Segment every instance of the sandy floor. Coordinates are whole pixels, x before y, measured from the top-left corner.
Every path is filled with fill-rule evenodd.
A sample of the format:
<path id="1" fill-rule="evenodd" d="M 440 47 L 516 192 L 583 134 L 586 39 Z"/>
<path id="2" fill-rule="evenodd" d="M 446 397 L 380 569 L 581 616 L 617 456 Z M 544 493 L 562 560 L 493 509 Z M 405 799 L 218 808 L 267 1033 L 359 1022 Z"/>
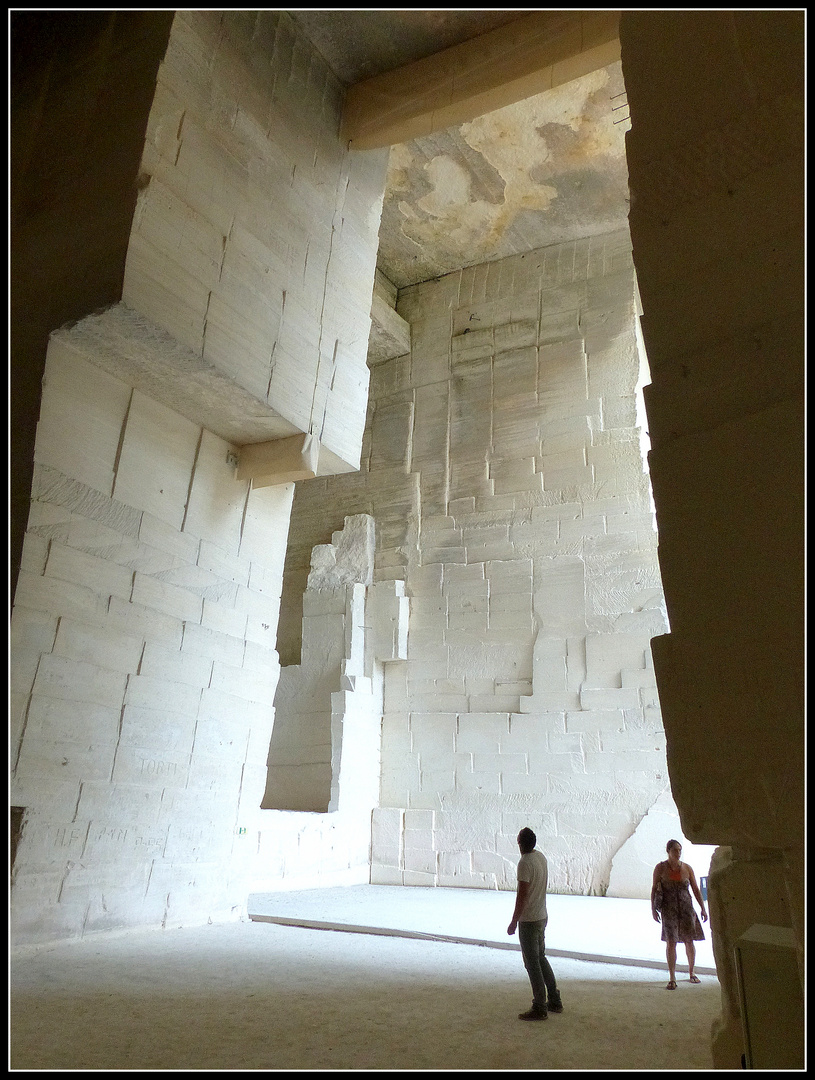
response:
<path id="1" fill-rule="evenodd" d="M 529 1006 L 531 995 L 519 953 L 510 949 L 246 921 L 205 927 L 130 933 L 17 952 L 12 961 L 12 1020 L 11 1065 L 13 1069 L 328 1070 L 711 1069 L 710 1027 L 721 1006 L 717 978 L 705 974 L 696 986 L 680 975 L 677 991 L 666 991 L 665 969 L 551 957 L 566 1010 L 542 1023 L 522 1023 L 516 1015 Z"/>

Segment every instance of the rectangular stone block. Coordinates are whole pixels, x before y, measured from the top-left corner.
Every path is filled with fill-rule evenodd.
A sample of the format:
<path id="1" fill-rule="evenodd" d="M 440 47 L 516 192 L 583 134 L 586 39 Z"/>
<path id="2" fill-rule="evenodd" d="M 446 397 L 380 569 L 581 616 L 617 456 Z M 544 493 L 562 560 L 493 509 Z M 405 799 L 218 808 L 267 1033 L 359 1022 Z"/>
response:
<path id="1" fill-rule="evenodd" d="M 565 556 L 554 563 L 536 565 L 535 579 L 534 610 L 539 619 L 539 633 L 560 637 L 585 633 L 585 599 L 584 568 L 582 560 Z"/>
<path id="2" fill-rule="evenodd" d="M 196 595 L 186 589 L 136 573 L 134 579 L 132 594 L 132 602 L 181 620 L 201 622 L 203 600 L 201 596 Z"/>
<path id="3" fill-rule="evenodd" d="M 234 582 L 245 586 L 249 584 L 250 564 L 245 560 L 239 559 L 235 553 L 238 547 L 237 540 L 225 551 L 225 545 L 229 542 L 224 540 L 219 536 L 220 543 L 212 543 L 205 539 L 201 540 L 198 556 L 197 565 L 203 570 L 211 573 L 218 579 Z M 244 505 L 241 501 L 241 510 Z"/>
<path id="4" fill-rule="evenodd" d="M 226 603 L 213 601 L 203 598 L 201 626 L 211 630 L 242 641 L 246 631 L 248 617 L 246 612 L 235 608 Z M 227 660 L 226 656 L 221 658 Z"/>
<path id="5" fill-rule="evenodd" d="M 15 864 L 15 890 L 18 877 L 60 871 L 64 874 L 66 861 L 80 859 L 84 849 L 90 823 L 87 819 L 79 820 L 52 818 L 35 818 L 28 821 L 25 827 L 24 840 L 20 843 Z"/>
<path id="6" fill-rule="evenodd" d="M 199 788 L 211 791 L 231 791 L 237 794 L 240 790 L 242 770 L 242 761 L 235 758 L 209 755 L 203 749 L 200 753 L 194 749 L 190 759 L 187 783 L 190 788 Z"/>
<path id="7" fill-rule="evenodd" d="M 389 807 L 378 807 L 373 810 L 372 819 L 372 858 L 374 862 L 386 864 L 397 867 L 401 865 L 401 856 L 402 834 L 404 825 L 403 810 Z"/>
<path id="8" fill-rule="evenodd" d="M 212 688 L 245 700 L 265 704 L 273 704 L 277 680 L 277 671 L 265 674 L 234 668 L 219 661 L 213 661 L 212 679 L 211 684 Z"/>
<path id="9" fill-rule="evenodd" d="M 493 479 L 493 490 L 495 497 L 506 496 L 510 495 L 520 497 L 524 495 L 534 496 L 540 494 L 543 489 L 542 484 L 542 474 L 533 470 L 530 474 L 522 476 L 516 476 L 505 474 Z M 518 504 L 517 498 L 513 498 L 512 507 L 515 508 Z"/>
<path id="10" fill-rule="evenodd" d="M 160 789 L 167 788 L 186 788 L 189 765 L 189 754 L 185 752 L 165 751 L 159 749 L 121 746 L 117 750 L 112 776 L 113 783 L 131 784 Z"/>
<path id="11" fill-rule="evenodd" d="M 390 805 L 410 802 L 411 806 L 415 806 L 414 795 L 420 791 L 420 777 L 417 759 L 404 761 L 398 765 L 391 765 L 383 763 L 380 776 L 380 797 L 381 801 Z"/>
<path id="12" fill-rule="evenodd" d="M 575 692 L 563 691 L 565 692 L 537 692 L 528 697 L 521 697 L 520 712 L 526 714 L 551 713 L 561 713 L 567 710 L 580 708 L 580 694 Z"/>
<path id="13" fill-rule="evenodd" d="M 402 875 L 403 879 L 403 884 L 407 886 L 432 887 L 438 883 L 438 877 L 431 873 L 426 873 L 418 871 L 413 871 L 405 870 Z"/>
<path id="14" fill-rule="evenodd" d="M 124 601 L 111 596 L 105 623 L 111 630 L 120 631 L 130 636 L 162 644 L 169 648 L 180 648 L 185 625 L 182 619 L 152 610 L 139 604 Z"/>
<path id="15" fill-rule="evenodd" d="M 477 751 L 473 756 L 473 773 L 491 774 L 500 772 L 527 773 L 527 757 L 525 753 L 509 753 L 491 754 Z"/>
<path id="16" fill-rule="evenodd" d="M 72 660 L 91 662 L 103 668 L 126 673 L 135 672 L 138 668 L 144 645 L 140 637 L 123 634 L 112 634 L 110 626 L 104 627 L 90 626 L 79 621 L 62 617 L 54 648 L 54 654 Z"/>
<path id="17" fill-rule="evenodd" d="M 29 532 L 24 536 L 22 553 L 20 561 L 20 568 L 30 573 L 39 575 L 44 573 L 48 557 L 48 541 L 43 537 Z"/>
<path id="18" fill-rule="evenodd" d="M 150 860 L 163 854 L 167 840 L 167 828 L 129 822 L 123 824 L 104 820 L 91 822 L 83 855 L 88 862 L 92 877 L 97 877 L 93 884 L 100 884 L 99 877 L 104 877 L 107 870 L 109 883 L 125 886 L 134 875 L 143 888 L 148 884 Z M 118 870 L 118 875 L 112 867 L 112 863 Z M 91 884 L 86 878 L 84 883 Z"/>
<path id="19" fill-rule="evenodd" d="M 583 753 L 553 753 L 539 754 L 530 752 L 529 759 L 529 775 L 543 775 L 552 774 L 558 776 L 570 776 L 574 774 L 584 774 L 586 770 Z"/>
<path id="20" fill-rule="evenodd" d="M 583 708 L 589 710 L 608 710 L 636 709 L 640 706 L 639 692 L 637 688 L 602 689 L 584 688 L 580 690 L 580 703 Z"/>
<path id="21" fill-rule="evenodd" d="M 435 816 L 433 811 L 425 809 L 415 810 L 407 808 L 404 812 L 404 824 L 406 830 L 420 830 L 429 835 L 433 832 Z"/>
<path id="22" fill-rule="evenodd" d="M 418 872 L 432 876 L 436 873 L 438 856 L 436 852 L 432 850 L 409 847 L 406 842 L 404 854 L 404 865 L 405 873 Z"/>
<path id="23" fill-rule="evenodd" d="M 166 709 L 146 708 L 138 706 L 126 706 L 122 712 L 120 742 L 122 746 L 138 747 L 143 748 L 149 747 L 157 751 L 168 751 L 188 754 L 192 749 L 196 726 L 195 717 L 189 713 L 170 712 Z"/>
<path id="24" fill-rule="evenodd" d="M 429 694 L 415 693 L 411 691 L 408 697 L 408 704 L 410 709 L 416 712 L 430 714 L 434 713 L 445 714 L 452 712 L 466 712 L 468 708 L 468 700 L 465 694 L 443 694 L 433 693 Z"/>
<path id="25" fill-rule="evenodd" d="M 489 722 L 495 719 L 490 715 L 477 717 L 472 714 L 463 714 L 458 721 L 458 730 L 455 737 L 455 752 L 460 753 L 498 753 L 500 742 L 500 729 L 496 729 L 495 724 Z"/>
<path id="26" fill-rule="evenodd" d="M 25 729 L 26 737 L 42 742 L 59 743 L 64 741 L 79 744 L 106 746 L 115 746 L 118 740 L 121 706 L 111 707 L 79 701 L 39 696 L 35 694 L 30 698 Z"/>
<path id="27" fill-rule="evenodd" d="M 383 761 L 397 761 L 411 754 L 410 733 L 408 727 L 408 718 L 406 714 L 402 715 L 394 714 L 386 710 L 382 725 L 381 745 Z"/>
<path id="28" fill-rule="evenodd" d="M 77 819 L 82 820 L 120 822 L 128 825 L 157 825 L 162 801 L 161 789 L 145 788 L 140 786 L 104 783 L 83 783 L 76 810 Z"/>
<path id="29" fill-rule="evenodd" d="M 202 429 L 165 406 L 134 391 L 119 459 L 113 497 L 127 504 L 149 512 L 178 530 L 182 526 L 194 461 Z"/>
<path id="30" fill-rule="evenodd" d="M 182 533 L 174 525 L 163 520 L 152 513 L 145 512 L 140 515 L 138 539 L 143 543 L 173 557 L 173 565 L 196 565 L 200 549 L 200 539 L 193 534 Z"/>
<path id="31" fill-rule="evenodd" d="M 566 712 L 566 731 L 571 732 L 587 732 L 623 730 L 625 721 L 623 710 L 606 709 L 608 710 L 594 711 L 590 710 L 574 711 L 570 710 Z"/>
<path id="32" fill-rule="evenodd" d="M 447 793 L 451 793 L 456 789 L 455 774 L 451 755 L 449 767 L 444 767 L 440 762 L 437 766 L 436 761 L 428 761 L 427 766 L 423 766 L 420 758 L 419 788 L 415 799 L 411 797 L 411 806 L 418 808 L 431 808 L 438 805 L 438 796 Z"/>
<path id="33" fill-rule="evenodd" d="M 176 586 L 194 594 L 216 600 L 223 599 L 230 601 L 236 598 L 239 586 L 235 582 L 221 578 L 199 565 L 185 565 L 172 568 L 161 573 L 160 580 L 166 584 Z"/>
<path id="34" fill-rule="evenodd" d="M 31 692 L 37 672 L 41 657 L 41 653 L 21 650 L 14 655 L 11 667 L 10 678 L 10 693 L 16 697 L 22 697 L 27 699 Z"/>
<path id="35" fill-rule="evenodd" d="M 471 695 L 469 699 L 470 708 L 479 712 L 484 712 L 493 709 L 497 712 L 503 713 L 518 711 L 520 704 L 520 694 L 496 693 L 489 695 Z"/>
<path id="36" fill-rule="evenodd" d="M 542 753 L 547 751 L 549 747 L 548 727 L 537 719 L 524 726 L 520 721 L 528 718 L 513 715 L 509 732 L 504 732 L 500 735 L 499 748 L 502 755 L 525 755 L 530 752 Z"/>
<path id="37" fill-rule="evenodd" d="M 597 751 L 610 752 L 636 752 L 659 753 L 664 752 L 665 746 L 665 736 L 663 731 L 655 730 L 626 728 L 625 730 L 606 730 L 599 734 L 600 745 L 590 748 Z"/>
<path id="38" fill-rule="evenodd" d="M 377 862 L 371 862 L 370 877 L 371 884 L 390 885 L 395 885 L 400 886 L 404 884 L 402 871 L 395 867 L 388 866 Z"/>
<path id="39" fill-rule="evenodd" d="M 278 654 L 276 650 L 265 645 L 252 641 L 247 641 L 245 645 L 242 666 L 247 672 L 255 675 L 259 678 L 275 684 L 279 678 L 280 667 Z"/>
<path id="40" fill-rule="evenodd" d="M 63 472 L 107 495 L 111 492 L 119 440 L 131 395 L 130 387 L 79 356 L 72 346 L 64 330 L 49 340 L 36 448 L 36 460 Z"/>
<path id="41" fill-rule="evenodd" d="M 589 465 L 568 468 L 542 469 L 543 491 L 557 491 L 575 486 L 590 485 L 595 481 L 594 466 Z"/>
<path id="42" fill-rule="evenodd" d="M 140 675 L 157 680 L 183 684 L 198 688 L 207 687 L 210 682 L 213 661 L 206 657 L 189 653 L 183 654 L 178 651 L 172 651 L 153 643 L 147 643 L 144 647 L 144 653 L 140 669 Z"/>
<path id="43" fill-rule="evenodd" d="M 120 708 L 124 697 L 128 676 L 123 673 L 106 671 L 94 665 L 73 660 L 51 654 L 43 656 L 38 667 L 33 689 L 35 694 L 57 699 L 66 699 L 72 701 L 82 701 L 115 709 Z"/>
<path id="44" fill-rule="evenodd" d="M 516 873 L 516 865 L 496 853 L 476 850 L 472 855 L 472 868 L 475 873 L 502 876 L 507 875 L 512 880 L 517 880 Z"/>
<path id="45" fill-rule="evenodd" d="M 587 772 L 613 773 L 618 776 L 623 773 L 638 774 L 649 774 L 653 775 L 665 771 L 665 757 L 664 752 L 661 748 L 649 751 L 644 749 L 620 750 L 596 752 L 589 752 L 585 753 L 586 768 Z"/>
<path id="46" fill-rule="evenodd" d="M 9 791 L 9 801 L 11 806 L 29 807 L 38 807 L 37 813 L 45 818 L 70 820 L 75 813 L 80 791 L 80 780 L 76 778 L 62 780 L 51 778 L 46 786 L 42 784 L 39 776 L 32 776 L 18 770 L 10 776 Z M 11 761 L 17 760 L 15 754 Z"/>
<path id="47" fill-rule="evenodd" d="M 548 746 L 551 753 L 565 753 L 582 754 L 587 745 L 583 738 L 592 738 L 580 732 L 572 732 L 566 733 L 550 732 L 548 736 Z M 597 745 L 591 748 L 599 750 L 599 739 L 594 732 L 594 738 Z"/>
<path id="48" fill-rule="evenodd" d="M 500 779 L 498 775 L 491 772 L 475 771 L 463 768 L 457 768 L 455 775 L 455 788 L 457 792 L 468 793 L 475 792 L 496 795 L 500 793 Z"/>
<path id="49" fill-rule="evenodd" d="M 618 634 L 591 634 L 586 636 L 586 680 L 589 686 L 613 688 L 622 686 L 622 672 L 625 667 L 630 671 L 640 669 L 644 662 L 645 651 L 650 649 L 650 637 L 620 633 Z M 651 677 L 651 682 L 642 684 L 633 681 L 628 684 L 632 688 L 638 685 L 655 685 Z"/>
<path id="50" fill-rule="evenodd" d="M 214 659 L 239 667 L 243 659 L 245 644 L 242 637 L 220 631 L 195 623 L 188 622 L 184 624 L 183 638 L 181 644 L 181 658 L 188 656 L 205 659 L 209 662 Z"/>
<path id="51" fill-rule="evenodd" d="M 23 652 L 29 652 L 34 655 L 52 651 L 59 623 L 55 614 L 29 609 L 16 604 L 12 611 L 10 627 L 10 645 L 13 655 Z"/>
<path id="52" fill-rule="evenodd" d="M 468 852 L 457 852 L 443 851 L 439 853 L 438 870 L 439 874 L 448 877 L 459 877 L 462 875 L 469 875 L 471 870 L 471 858 Z"/>
<path id="53" fill-rule="evenodd" d="M 125 705 L 159 710 L 163 709 L 191 716 L 196 716 L 201 696 L 201 689 L 193 686 L 145 676 L 137 675 L 129 677 L 125 699 Z"/>
<path id="54" fill-rule="evenodd" d="M 133 584 L 133 575 L 130 570 L 107 561 L 67 547 L 57 543 L 51 543 L 45 570 L 46 575 L 90 589 L 102 596 L 116 596 L 125 600 L 130 600 Z"/>
<path id="55" fill-rule="evenodd" d="M 23 737 L 16 769 L 21 775 L 40 778 L 45 784 L 55 781 L 106 779 L 110 777 L 115 753 L 115 743 L 101 744 L 63 740 L 55 741 L 39 739 L 33 735 Z"/>

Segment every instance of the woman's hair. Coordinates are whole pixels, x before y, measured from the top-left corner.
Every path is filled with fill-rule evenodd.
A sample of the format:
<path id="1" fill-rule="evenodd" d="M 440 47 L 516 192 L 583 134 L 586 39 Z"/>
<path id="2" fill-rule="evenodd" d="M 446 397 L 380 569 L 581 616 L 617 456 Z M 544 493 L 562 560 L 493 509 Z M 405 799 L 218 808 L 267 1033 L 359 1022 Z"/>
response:
<path id="1" fill-rule="evenodd" d="M 518 835 L 518 840 L 521 847 L 522 853 L 528 853 L 534 850 L 536 843 L 536 835 L 530 828 L 526 827 L 521 829 Z"/>
<path id="2" fill-rule="evenodd" d="M 671 848 L 675 846 L 681 848 L 682 846 L 680 842 L 674 839 L 668 841 L 666 848 L 666 853 L 669 852 Z"/>

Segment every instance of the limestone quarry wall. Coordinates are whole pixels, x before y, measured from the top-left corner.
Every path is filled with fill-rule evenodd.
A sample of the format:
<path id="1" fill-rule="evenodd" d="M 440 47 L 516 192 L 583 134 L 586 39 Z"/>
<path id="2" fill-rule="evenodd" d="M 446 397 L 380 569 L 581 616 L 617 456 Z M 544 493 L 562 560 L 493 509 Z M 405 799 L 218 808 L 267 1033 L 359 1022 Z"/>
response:
<path id="1" fill-rule="evenodd" d="M 47 359 L 31 508 L 11 628 L 12 804 L 25 808 L 26 818 L 15 864 L 13 926 L 17 942 L 116 928 L 233 917 L 245 907 L 249 864 L 254 855 L 278 672 L 275 638 L 287 519 L 294 485 L 254 490 L 235 481 L 223 441 L 91 365 L 71 348 L 69 335 L 55 335 Z"/>
<path id="2" fill-rule="evenodd" d="M 344 89 L 286 12 L 177 12 L 166 55 L 159 71 L 139 176 L 140 191 L 128 249 L 120 311 L 108 315 L 108 332 L 118 345 L 117 362 L 150 395 L 171 400 L 177 409 L 228 439 L 244 445 L 309 432 L 348 470 L 358 465 L 367 399 L 367 345 L 387 150 L 353 154 L 338 136 Z M 156 348 L 154 328 L 174 342 L 160 366 L 144 357 L 144 342 Z"/>
<path id="3" fill-rule="evenodd" d="M 398 312 L 411 324 L 411 353 L 374 367 L 361 473 L 297 484 L 287 556 L 287 588 L 279 640 L 281 656 L 299 659 L 297 589 L 307 572 L 312 545 L 325 542 L 347 514 L 368 513 L 377 521 L 375 580 L 404 579 L 410 610 L 407 661 L 386 668 L 382 752 L 381 808 L 374 812 L 371 873 L 373 882 L 512 888 L 517 854 L 515 835 L 523 824 L 535 829 L 550 860 L 550 886 L 559 892 L 600 893 L 607 888 L 613 856 L 668 785 L 664 737 L 650 656 L 649 638 L 667 630 L 656 556 L 656 537 L 638 424 L 637 391 L 642 372 L 637 340 L 635 284 L 627 234 L 622 232 L 474 267 L 401 291 Z"/>
<path id="4" fill-rule="evenodd" d="M 750 928 L 791 931 L 797 957 L 773 988 L 771 1014 L 761 1015 L 766 990 L 760 989 L 749 1009 L 755 1041 L 773 1049 L 766 1061 L 799 1068 L 804 1064 L 803 999 L 805 918 L 804 557 L 804 195 L 804 17 L 800 11 L 659 13 L 625 12 L 620 25 L 623 68 L 632 124 L 626 138 L 632 203 L 629 219 L 643 308 L 642 326 L 652 373 L 645 400 L 652 443 L 650 466 L 660 533 L 660 563 L 672 632 L 652 643 L 668 740 L 670 780 L 686 835 L 696 843 L 721 845 L 711 869 L 710 918 L 723 997 L 723 1015 L 714 1039 L 714 1060 L 718 1068 L 740 1068 L 744 1049 L 733 948 Z M 779 947 L 761 977 L 790 964 Z"/>
<path id="5" fill-rule="evenodd" d="M 105 309 L 72 307 L 67 325 L 50 325 L 35 443 L 25 447 L 35 465 L 12 622 L 12 803 L 19 826 L 12 893 L 15 942 L 39 941 L 134 925 L 168 925 L 235 917 L 244 910 L 259 850 L 296 852 L 300 869 L 319 876 L 322 863 L 311 847 L 312 821 L 279 828 L 270 845 L 260 842 L 260 816 L 279 670 L 275 638 L 292 484 L 257 489 L 236 479 L 235 460 L 241 445 L 312 431 L 339 468 L 353 468 L 359 457 L 367 397 L 366 351 L 387 150 L 352 155 L 338 136 L 343 88 L 285 12 L 177 12 L 157 74 L 139 170 L 130 179 L 137 196 L 118 297 L 104 293 Z M 36 214 L 22 240 L 31 281 L 65 248 L 36 233 Z M 75 150 L 89 175 L 104 172 L 109 144 L 101 138 Z M 57 142 L 52 169 L 38 179 L 42 203 L 57 192 L 61 145 Z M 85 99 L 71 81 L 63 89 L 78 110 Z M 112 207 L 100 202 L 100 232 Z M 32 318 L 46 318 L 29 296 Z M 87 97 L 80 63 L 76 81 Z M 69 273 L 82 277 L 81 258 Z"/>
<path id="6" fill-rule="evenodd" d="M 283 668 L 275 697 L 275 724 L 269 749 L 267 781 L 262 806 L 254 890 L 365 883 L 370 881 L 371 817 L 379 802 L 384 678 L 388 665 L 406 657 L 409 606 L 401 580 L 373 582 L 374 522 L 367 514 L 346 518 L 343 528 L 332 535 L 332 543 L 315 547 L 304 602 L 302 663 Z"/>

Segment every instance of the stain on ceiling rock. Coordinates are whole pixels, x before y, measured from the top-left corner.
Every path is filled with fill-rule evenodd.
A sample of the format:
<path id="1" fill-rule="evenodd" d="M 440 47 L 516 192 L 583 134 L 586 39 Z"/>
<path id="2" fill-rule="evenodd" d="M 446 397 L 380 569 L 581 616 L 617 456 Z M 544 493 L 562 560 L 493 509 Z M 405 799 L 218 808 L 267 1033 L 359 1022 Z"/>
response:
<path id="1" fill-rule="evenodd" d="M 545 246 L 611 231 L 627 224 L 628 191 L 624 136 L 628 123 L 620 63 L 615 64 L 455 128 L 392 147 L 380 232 L 379 270 L 399 289 L 468 266 Z"/>
<path id="2" fill-rule="evenodd" d="M 629 124 L 620 62 L 457 127 L 392 147 L 381 223 L 378 270 L 399 289 L 469 266 L 550 245 L 612 231 L 627 225 L 628 191 L 624 136 Z M 304 11 L 290 12 L 345 85 L 388 71 L 527 15 L 527 11 Z"/>

